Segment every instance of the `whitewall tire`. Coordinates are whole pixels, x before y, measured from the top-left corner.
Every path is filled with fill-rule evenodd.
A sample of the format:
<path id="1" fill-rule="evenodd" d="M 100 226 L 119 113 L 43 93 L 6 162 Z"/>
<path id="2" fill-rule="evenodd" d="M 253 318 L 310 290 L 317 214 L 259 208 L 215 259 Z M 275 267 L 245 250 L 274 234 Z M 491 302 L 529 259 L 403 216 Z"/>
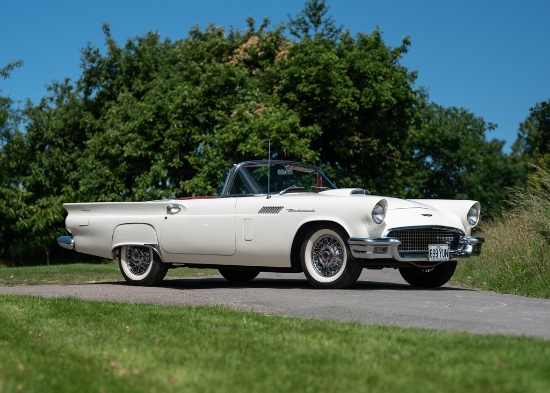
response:
<path id="1" fill-rule="evenodd" d="M 148 286 L 158 285 L 165 277 L 169 266 L 161 262 L 160 259 L 152 248 L 141 246 L 122 246 L 119 252 L 119 264 L 120 270 L 123 276 L 128 283 L 133 285 Z"/>
<path id="2" fill-rule="evenodd" d="M 319 225 L 310 229 L 307 233 L 302 244 L 301 253 L 301 260 L 302 268 L 309 282 L 316 288 L 347 288 L 353 285 L 359 277 L 362 271 L 362 265 L 352 257 L 347 244 L 348 237 L 344 230 L 338 227 L 330 225 Z"/>

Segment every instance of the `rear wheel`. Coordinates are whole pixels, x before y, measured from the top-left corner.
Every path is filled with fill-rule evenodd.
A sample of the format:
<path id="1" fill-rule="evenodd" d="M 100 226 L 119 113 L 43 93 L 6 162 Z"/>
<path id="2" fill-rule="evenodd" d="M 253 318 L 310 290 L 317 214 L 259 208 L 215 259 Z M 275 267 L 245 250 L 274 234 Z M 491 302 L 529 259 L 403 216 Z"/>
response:
<path id="1" fill-rule="evenodd" d="M 324 225 L 314 227 L 308 231 L 304 239 L 301 250 L 301 262 L 303 270 L 309 282 L 316 288 L 347 288 L 353 285 L 359 277 L 362 271 L 362 265 L 352 258 L 346 240 L 348 237 L 345 231 L 337 227 Z"/>
<path id="2" fill-rule="evenodd" d="M 259 271 L 255 270 L 248 270 L 226 269 L 218 269 L 221 275 L 227 280 L 231 282 L 239 283 L 243 283 L 248 282 L 252 280 L 258 276 Z"/>
<path id="3" fill-rule="evenodd" d="M 148 247 L 138 246 L 124 246 L 120 249 L 119 260 L 119 265 L 122 275 L 129 284 L 143 286 L 152 286 L 157 285 L 163 280 L 166 275 L 169 265 L 161 262 L 160 259 L 152 249 Z"/>
<path id="4" fill-rule="evenodd" d="M 421 268 L 413 267 L 399 268 L 399 271 L 404 280 L 412 286 L 426 288 L 434 288 L 439 287 L 447 283 L 451 278 L 455 271 L 457 264 L 456 260 L 440 264 L 432 268 Z"/>

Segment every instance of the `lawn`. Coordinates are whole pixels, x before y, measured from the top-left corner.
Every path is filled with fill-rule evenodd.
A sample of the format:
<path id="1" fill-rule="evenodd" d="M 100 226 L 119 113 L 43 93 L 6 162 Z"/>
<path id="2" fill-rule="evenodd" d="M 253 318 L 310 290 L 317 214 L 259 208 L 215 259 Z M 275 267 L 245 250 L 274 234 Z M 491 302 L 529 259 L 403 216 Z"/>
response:
<path id="1" fill-rule="evenodd" d="M 124 280 L 120 272 L 117 261 L 105 261 L 102 263 L 79 263 L 62 265 L 40 266 L 14 267 L 0 267 L 0 285 L 29 285 L 52 284 L 69 284 L 93 282 L 115 282 Z M 167 279 L 174 278 L 198 277 L 207 275 L 218 274 L 218 270 L 206 269 L 175 268 L 177 269 L 170 269 L 167 275 Z"/>
<path id="2" fill-rule="evenodd" d="M 93 302 L 74 299 L 46 299 L 27 296 L 0 296 L 0 392 L 291 392 L 500 392 L 548 392 L 550 388 L 550 343 L 539 339 L 385 327 L 271 316 L 216 307 L 172 307 L 123 303 Z"/>
<path id="3" fill-rule="evenodd" d="M 539 339 L 374 326 L 271 316 L 216 307 L 176 307 L 87 301 L 69 298 L 54 299 L 0 295 L 0 392 L 240 392 L 366 392 L 550 392 L 550 342 Z M 123 280 L 115 262 L 99 263 L 10 268 L 0 267 L 0 285 L 64 284 Z M 168 278 L 192 277 L 216 274 L 216 270 L 181 269 L 169 270 Z"/>

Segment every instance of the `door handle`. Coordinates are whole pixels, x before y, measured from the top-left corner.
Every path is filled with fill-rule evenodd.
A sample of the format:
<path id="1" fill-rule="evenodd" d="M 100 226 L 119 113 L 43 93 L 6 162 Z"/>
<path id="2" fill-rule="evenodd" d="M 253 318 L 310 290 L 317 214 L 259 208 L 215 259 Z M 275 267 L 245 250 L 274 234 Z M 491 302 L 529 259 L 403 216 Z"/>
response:
<path id="1" fill-rule="evenodd" d="M 181 209 L 181 206 L 177 205 L 168 205 L 166 209 L 168 214 L 173 215 L 179 213 Z"/>

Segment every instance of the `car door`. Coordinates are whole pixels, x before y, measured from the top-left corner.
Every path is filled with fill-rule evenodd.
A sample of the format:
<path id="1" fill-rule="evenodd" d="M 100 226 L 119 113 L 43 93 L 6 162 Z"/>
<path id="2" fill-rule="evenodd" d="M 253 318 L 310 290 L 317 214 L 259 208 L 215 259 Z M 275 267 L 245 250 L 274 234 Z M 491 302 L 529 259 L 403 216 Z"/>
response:
<path id="1" fill-rule="evenodd" d="M 166 213 L 161 226 L 160 242 L 163 252 L 174 254 L 219 255 L 229 256 L 235 254 L 235 225 L 234 221 L 235 211 L 235 198 L 211 198 L 207 199 L 175 200 L 166 204 Z"/>
<path id="2" fill-rule="evenodd" d="M 302 222 L 306 221 L 312 213 L 295 213 L 289 212 L 289 207 L 302 205 L 289 202 L 300 198 L 286 198 L 277 196 L 267 199 L 265 195 L 237 199 L 235 219 L 237 252 L 240 260 L 246 261 L 247 264 L 251 264 L 275 267 L 290 267 L 290 261 L 291 249 L 295 235 Z"/>

